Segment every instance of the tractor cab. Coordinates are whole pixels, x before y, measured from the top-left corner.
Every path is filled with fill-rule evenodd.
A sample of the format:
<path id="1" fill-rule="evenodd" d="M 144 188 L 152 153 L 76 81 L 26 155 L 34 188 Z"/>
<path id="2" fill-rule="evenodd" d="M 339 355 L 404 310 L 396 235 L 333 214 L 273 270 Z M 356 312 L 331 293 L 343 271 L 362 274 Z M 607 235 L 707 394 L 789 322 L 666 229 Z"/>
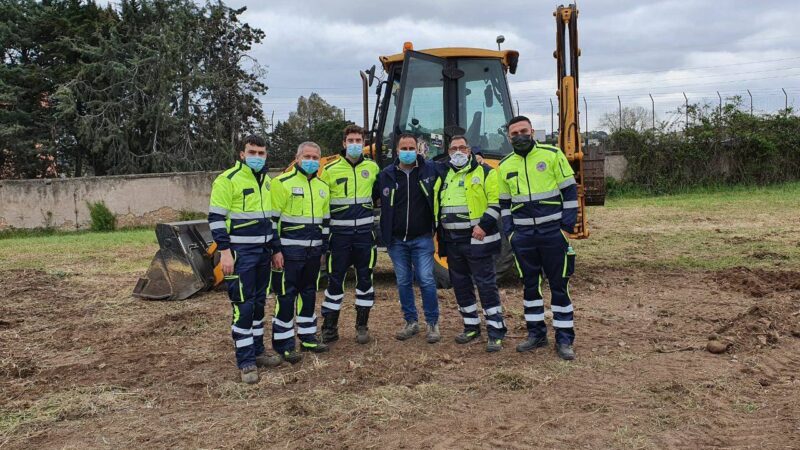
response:
<path id="1" fill-rule="evenodd" d="M 379 83 L 376 92 L 378 99 L 369 138 L 374 156 L 382 167 L 390 163 L 396 158 L 396 137 L 403 133 L 411 133 L 418 137 L 420 150 L 427 158 L 436 160 L 446 157 L 448 144 L 453 136 L 464 135 L 475 152 L 480 152 L 488 160 L 498 161 L 512 150 L 506 138 L 505 124 L 514 116 L 505 74 L 515 72 L 518 58 L 517 51 L 497 51 L 468 48 L 444 48 L 414 51 L 411 43 L 405 43 L 403 53 L 379 57 L 387 77 Z M 366 85 L 374 80 L 374 68 L 363 74 Z M 365 81 L 368 73 L 370 82 Z"/>

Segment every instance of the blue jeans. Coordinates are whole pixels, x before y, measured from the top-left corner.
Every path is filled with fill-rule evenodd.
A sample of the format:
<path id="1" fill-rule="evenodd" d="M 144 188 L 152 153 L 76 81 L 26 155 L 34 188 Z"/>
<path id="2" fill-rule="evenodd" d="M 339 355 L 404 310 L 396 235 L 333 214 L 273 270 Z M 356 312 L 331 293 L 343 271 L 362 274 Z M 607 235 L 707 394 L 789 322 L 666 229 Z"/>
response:
<path id="1" fill-rule="evenodd" d="M 434 272 L 434 244 L 431 236 L 425 236 L 407 241 L 393 239 L 388 248 L 388 252 L 394 266 L 398 287 L 398 292 L 401 306 L 405 320 L 414 322 L 419 321 L 414 297 L 413 282 L 416 278 L 420 286 L 424 313 L 427 324 L 434 325 L 438 323 L 439 313 L 438 302 Z"/>

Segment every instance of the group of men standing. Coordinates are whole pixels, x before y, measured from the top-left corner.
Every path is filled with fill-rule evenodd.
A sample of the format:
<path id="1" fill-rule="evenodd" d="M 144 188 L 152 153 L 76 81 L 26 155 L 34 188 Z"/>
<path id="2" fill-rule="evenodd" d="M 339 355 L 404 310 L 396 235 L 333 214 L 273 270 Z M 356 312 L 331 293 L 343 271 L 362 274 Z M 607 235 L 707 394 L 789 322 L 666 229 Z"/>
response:
<path id="1" fill-rule="evenodd" d="M 440 341 L 438 300 L 434 275 L 434 252 L 447 257 L 449 273 L 465 329 L 454 340 L 463 345 L 480 338 L 481 329 L 475 290 L 477 286 L 486 325 L 488 352 L 500 351 L 507 330 L 497 285 L 494 260 L 501 250 L 502 239 L 509 239 L 524 286 L 523 303 L 529 338 L 517 345 L 517 351 L 527 351 L 548 345 L 541 285 L 543 274 L 550 283 L 557 355 L 566 360 L 574 359 L 573 309 L 567 285 L 574 266 L 574 255 L 567 239 L 577 220 L 577 191 L 571 167 L 560 150 L 533 142 L 531 121 L 521 115 L 508 122 L 508 136 L 514 150 L 495 169 L 481 162 L 464 136 L 451 137 L 447 162 L 428 161 L 419 153 L 416 135 L 402 134 L 396 138 L 396 160 L 382 170 L 363 153 L 364 130 L 352 124 L 344 129 L 342 154 L 320 170 L 321 148 L 311 141 L 299 144 L 294 165 L 285 173 L 271 180 L 266 173 L 267 142 L 257 136 L 246 137 L 237 165 L 219 175 L 213 184 L 208 221 L 218 247 L 233 312 L 232 335 L 243 382 L 257 383 L 258 368 L 302 361 L 299 351 L 328 352 L 330 343 L 339 340 L 338 321 L 345 293 L 345 277 L 350 266 L 355 272 L 356 341 L 361 345 L 370 342 L 368 319 L 374 302 L 373 271 L 377 257 L 374 209 L 380 204 L 380 234 L 395 268 L 399 299 L 405 323 L 395 336 L 399 340 L 408 340 L 420 332 L 413 285 L 420 287 L 428 343 Z M 272 346 L 277 355 L 268 354 L 263 343 L 266 295 L 270 289 L 277 297 L 272 320 Z M 321 307 L 322 325 L 318 334 L 316 300 L 322 265 L 327 265 L 328 281 Z"/>

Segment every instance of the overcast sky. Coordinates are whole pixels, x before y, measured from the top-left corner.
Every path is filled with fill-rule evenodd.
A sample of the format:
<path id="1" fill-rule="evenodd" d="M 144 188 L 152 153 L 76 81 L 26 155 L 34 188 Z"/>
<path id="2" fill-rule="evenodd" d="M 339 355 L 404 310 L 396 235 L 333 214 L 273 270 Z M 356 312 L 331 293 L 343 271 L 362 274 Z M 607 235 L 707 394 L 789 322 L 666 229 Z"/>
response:
<path id="1" fill-rule="evenodd" d="M 520 51 L 518 74 L 509 76 L 513 98 L 519 102 L 521 111 L 533 117 L 536 128 L 550 129 L 550 98 L 554 98 L 555 84 L 555 22 L 552 14 L 557 3 L 544 1 L 410 0 L 403 1 L 359 0 L 344 1 L 254 0 L 229 0 L 228 5 L 249 7 L 242 19 L 266 32 L 265 42 L 252 50 L 253 56 L 269 69 L 265 80 L 270 89 L 262 101 L 267 117 L 274 109 L 276 121 L 285 119 L 296 106 L 296 97 L 316 92 L 335 105 L 346 109 L 347 118 L 361 122 L 360 78 L 357 71 L 378 63 L 377 56 L 400 52 L 404 41 L 412 41 L 416 49 L 447 46 L 496 48 L 495 37 L 501 33 L 506 39 L 503 48 Z M 790 105 L 800 106 L 800 1 L 673 0 L 669 1 L 587 0 L 580 2 L 581 93 L 588 101 L 590 128 L 594 128 L 601 113 L 617 110 L 617 94 L 625 105 L 643 104 L 650 108 L 649 92 L 654 95 L 659 120 L 683 101 L 683 91 L 693 100 L 716 101 L 718 90 L 723 97 L 740 94 L 749 106 L 748 88 L 753 93 L 756 111 L 774 111 L 784 105 L 782 87 L 788 88 Z"/>

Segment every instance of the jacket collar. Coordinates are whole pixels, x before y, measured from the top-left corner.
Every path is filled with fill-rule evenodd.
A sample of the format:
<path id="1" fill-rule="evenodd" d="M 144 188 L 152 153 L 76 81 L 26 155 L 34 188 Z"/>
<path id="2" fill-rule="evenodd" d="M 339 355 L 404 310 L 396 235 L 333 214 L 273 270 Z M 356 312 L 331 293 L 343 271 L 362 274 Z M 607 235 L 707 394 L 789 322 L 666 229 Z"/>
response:
<path id="1" fill-rule="evenodd" d="M 446 163 L 448 168 L 456 173 L 464 172 L 467 173 L 471 172 L 476 169 L 479 165 L 474 155 L 470 155 L 470 158 L 468 162 L 464 167 L 460 168 L 456 168 L 449 163 L 450 162 Z"/>
<path id="2" fill-rule="evenodd" d="M 238 160 L 236 167 L 241 171 L 251 174 L 256 178 L 261 175 L 268 173 L 268 168 L 266 163 L 260 172 L 255 172 L 241 160 Z"/>
<path id="3" fill-rule="evenodd" d="M 538 146 L 538 142 L 535 140 L 533 140 L 532 143 L 533 144 L 531 148 L 526 152 L 518 152 L 517 150 L 513 150 L 514 153 L 519 156 L 523 158 L 525 158 L 536 150 Z"/>
<path id="4" fill-rule="evenodd" d="M 360 156 L 358 160 L 354 163 L 350 161 L 351 160 L 347 158 L 345 149 L 341 153 L 340 152 L 341 156 L 347 163 L 353 167 L 355 167 L 362 163 L 365 159 L 363 154 Z"/>
<path id="5" fill-rule="evenodd" d="M 302 169 L 299 165 L 295 163 L 294 165 L 294 169 L 297 173 L 298 174 L 310 180 L 317 177 L 317 172 L 316 172 L 309 178 L 307 173 L 304 171 Z"/>

